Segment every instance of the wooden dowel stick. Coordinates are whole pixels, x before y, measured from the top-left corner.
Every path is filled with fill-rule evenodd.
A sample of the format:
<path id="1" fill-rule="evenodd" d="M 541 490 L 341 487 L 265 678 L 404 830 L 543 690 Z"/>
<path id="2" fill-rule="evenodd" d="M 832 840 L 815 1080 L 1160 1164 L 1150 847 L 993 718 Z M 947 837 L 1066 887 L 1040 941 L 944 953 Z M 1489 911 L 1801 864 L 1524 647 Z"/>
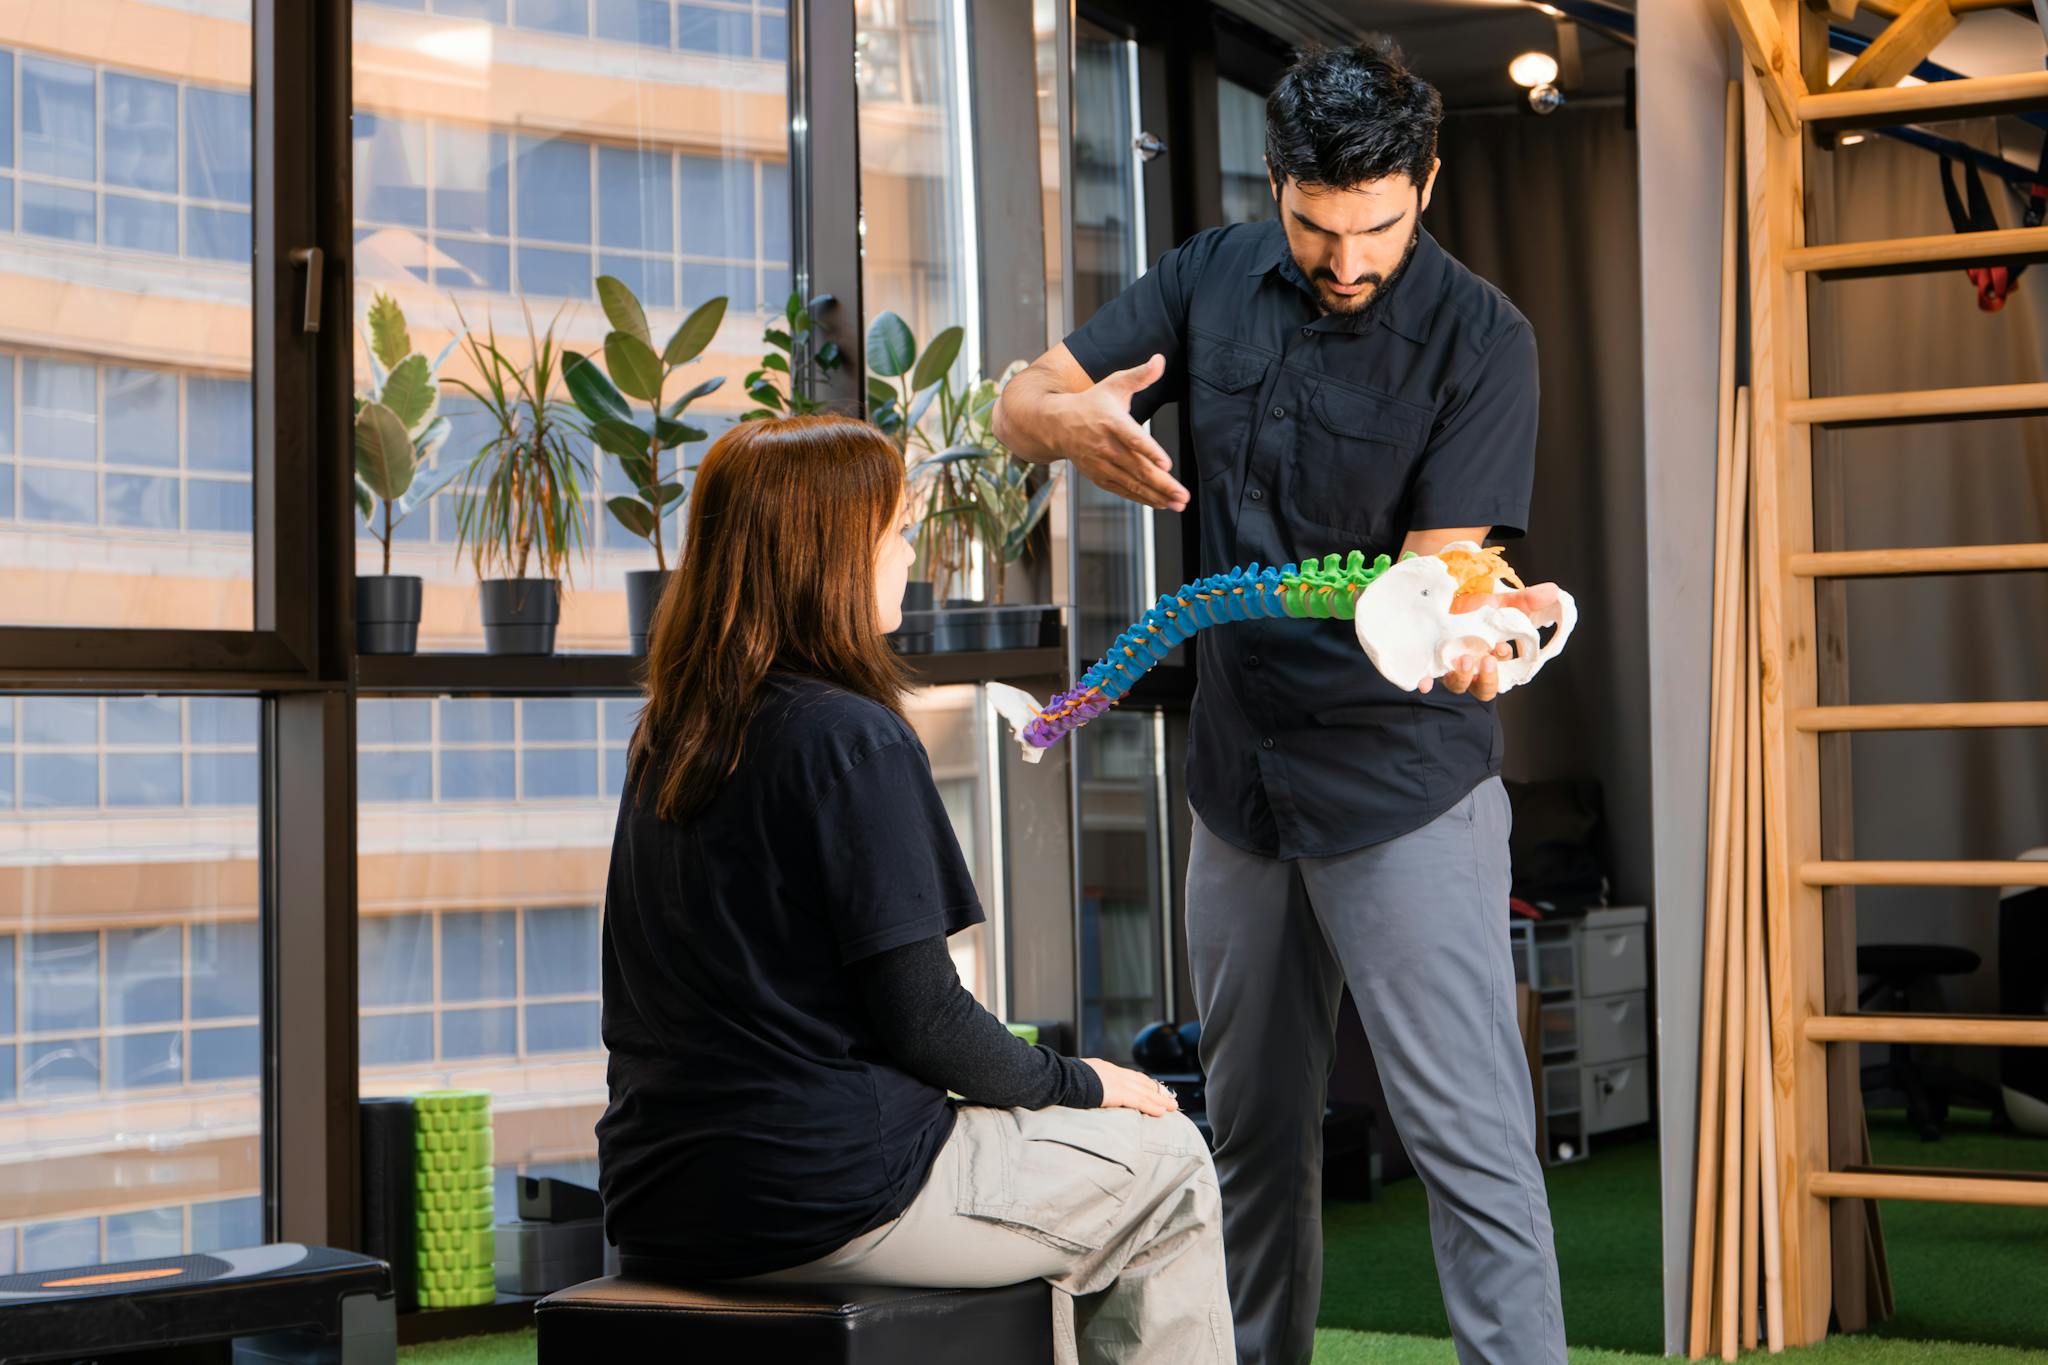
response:
<path id="1" fill-rule="evenodd" d="M 1748 589 L 1747 672 L 1758 685 L 1752 691 L 1745 720 L 1748 765 L 1746 801 L 1747 830 L 1745 882 L 1758 959 L 1756 970 L 1759 986 L 1752 1001 L 1758 1047 L 1767 1064 L 1759 1074 L 1759 1168 L 1766 1347 L 1774 1354 L 1784 1349 L 1784 1305 L 1774 1091 L 1776 1062 L 1771 1030 L 1767 950 L 1764 943 L 1763 837 L 1763 790 L 1761 752 L 1760 625 L 1757 608 L 1759 563 L 1757 543 L 1752 539 Z"/>
<path id="2" fill-rule="evenodd" d="M 1756 1006 L 1762 994 L 1762 950 L 1759 904 L 1751 883 L 1750 869 L 1756 865 L 1759 813 L 1749 799 L 1750 779 L 1759 758 L 1752 750 L 1759 702 L 1758 683 L 1750 641 L 1754 628 L 1752 568 L 1745 578 L 1746 585 L 1742 658 L 1743 695 L 1742 720 L 1744 763 L 1738 845 L 1739 855 L 1735 873 L 1743 889 L 1738 901 L 1745 930 L 1744 991 L 1747 1021 L 1743 1092 L 1742 1195 L 1740 1288 L 1741 1300 L 1741 1346 L 1753 1351 L 1758 1343 L 1760 1223 L 1759 1118 L 1765 1061 Z M 1745 565 L 1750 563 L 1745 546 Z"/>
<path id="3" fill-rule="evenodd" d="M 1719 1173 L 1715 1142 L 1721 1094 L 1722 975 L 1725 970 L 1725 915 L 1717 913 L 1717 903 L 1725 898 L 1725 856 L 1729 815 L 1726 786 L 1711 779 L 1699 1060 L 1700 1064 L 1688 1343 L 1688 1356 L 1696 1360 L 1706 1353 L 1713 1310 L 1715 1217 Z M 1742 138 L 1742 89 L 1731 81 L 1726 92 L 1717 386 L 1716 507 L 1716 552 L 1712 604 L 1712 684 L 1710 708 L 1710 765 L 1717 774 L 1725 765 L 1718 762 L 1727 718 L 1724 673 L 1728 536 L 1734 487 L 1731 469 L 1737 423 L 1735 387 L 1740 186 L 1739 173 Z"/>
<path id="4" fill-rule="evenodd" d="M 1695 1360 L 1707 1353 L 1717 1294 L 1715 1243 L 1721 1167 L 1719 1143 L 1725 1067 L 1724 1018 L 1727 939 L 1727 853 L 1732 801 L 1727 779 L 1731 756 L 1729 728 L 1734 712 L 1729 682 L 1734 666 L 1726 647 L 1727 623 L 1723 608 L 1727 585 L 1725 546 L 1719 546 L 1714 599 L 1715 631 L 1711 694 L 1709 824 L 1701 1026 L 1700 1075 L 1689 1353 Z M 1725 462 L 1720 478 L 1724 489 L 1730 472 Z M 1720 523 L 1725 536 L 1726 516 Z"/>
<path id="5" fill-rule="evenodd" d="M 1746 580 L 1746 491 L 1748 480 L 1748 390 L 1737 392 L 1730 495 L 1729 560 L 1734 573 L 1728 587 L 1725 682 L 1728 690 L 1722 781 L 1728 792 L 1728 838 L 1719 855 L 1726 865 L 1722 914 L 1726 916 L 1724 1070 L 1720 1253 L 1720 1342 L 1723 1361 L 1735 1361 L 1738 1347 L 1741 1227 L 1742 1082 L 1748 1026 L 1744 989 L 1748 957 L 1745 920 L 1740 913 L 1744 846 L 1740 834 L 1744 776 L 1743 664 L 1747 613 L 1743 586 Z"/>
<path id="6" fill-rule="evenodd" d="M 1729 928 L 1729 853 L 1734 791 L 1729 784 L 1733 762 L 1734 683 L 1737 673 L 1732 627 L 1735 615 L 1730 603 L 1735 555 L 1734 466 L 1739 434 L 1734 436 L 1718 474 L 1716 569 L 1713 605 L 1714 632 L 1711 687 L 1709 823 L 1702 1023 L 1693 1274 L 1694 1298 L 1691 1346 L 1694 1359 L 1707 1353 L 1725 1290 L 1725 1278 L 1717 1274 L 1718 1219 L 1726 1162 L 1721 1140 L 1729 1080 L 1727 1038 L 1741 1021 L 1726 1014 Z M 1738 390 L 1730 424 L 1737 434 L 1747 410 L 1746 393 Z"/>

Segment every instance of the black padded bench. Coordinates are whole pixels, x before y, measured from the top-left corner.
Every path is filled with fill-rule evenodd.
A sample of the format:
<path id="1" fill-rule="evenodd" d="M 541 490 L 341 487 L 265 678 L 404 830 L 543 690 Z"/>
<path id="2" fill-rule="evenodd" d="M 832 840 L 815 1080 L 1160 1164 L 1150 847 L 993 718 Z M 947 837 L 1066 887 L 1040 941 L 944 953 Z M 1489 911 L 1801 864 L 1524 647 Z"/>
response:
<path id="1" fill-rule="evenodd" d="M 750 1287 L 678 1283 L 623 1273 L 586 1282 L 545 1297 L 537 1305 L 538 1365 L 583 1365 L 590 1361 L 702 1362 L 759 1361 L 785 1365 L 938 1365 L 958 1361 L 981 1365 L 1046 1365 L 1053 1359 L 1050 1288 L 1043 1280 L 979 1290 L 817 1285 Z"/>

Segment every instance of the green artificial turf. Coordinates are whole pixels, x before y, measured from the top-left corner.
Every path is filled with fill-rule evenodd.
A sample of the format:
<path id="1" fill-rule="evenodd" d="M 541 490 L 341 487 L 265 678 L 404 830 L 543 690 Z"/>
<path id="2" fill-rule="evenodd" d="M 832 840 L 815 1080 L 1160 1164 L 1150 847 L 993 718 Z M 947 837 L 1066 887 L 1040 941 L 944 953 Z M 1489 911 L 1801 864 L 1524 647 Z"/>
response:
<path id="1" fill-rule="evenodd" d="M 1793 1365 L 2048 1365 L 2048 1215 L 2039 1210 L 1887 1201 L 1881 1210 L 1898 1312 L 1856 1337 L 1839 1337 L 1777 1358 Z M 1653 1138 L 1596 1147 L 1589 1160 L 1547 1171 L 1572 1365 L 1630 1365 L 1659 1359 L 1662 1337 L 1658 1156 Z M 1405 1180 L 1387 1186 L 1379 1203 L 1325 1206 L 1326 1264 L 1316 1361 L 1336 1365 L 1456 1365 L 1429 1248 L 1426 1198 L 1419 1181 Z M 1922 1144 L 1896 1113 L 1871 1115 L 1872 1146 L 1879 1164 L 2048 1171 L 2048 1142 L 1993 1131 L 1982 1115 L 1955 1113 L 1938 1143 Z M 531 1365 L 535 1354 L 531 1331 L 411 1347 L 401 1353 L 406 1365 Z"/>
<path id="2" fill-rule="evenodd" d="M 1871 1334 L 1894 1338 L 1965 1339 L 2029 1348 L 2040 1358 L 2048 1358 L 2048 1213 L 2041 1209 L 1888 1201 L 1879 1207 L 1893 1285 L 1895 1314 L 1888 1322 L 1871 1324 Z M 2048 1172 L 2048 1141 L 1993 1129 L 1984 1114 L 1956 1112 L 1946 1121 L 1940 1141 L 1923 1144 L 1897 1113 L 1871 1115 L 1872 1152 L 1878 1164 Z"/>
<path id="3" fill-rule="evenodd" d="M 1657 1146 L 1652 1139 L 1596 1148 L 1584 1162 L 1548 1168 L 1547 1174 L 1569 1342 L 1575 1345 L 1641 1352 L 1661 1350 L 1662 1324 Z M 1325 1205 L 1325 1277 L 1320 1321 L 1326 1326 L 1436 1338 L 1450 1335 L 1432 1259 L 1425 1192 L 1419 1180 L 1407 1179 L 1385 1185 L 1379 1202 Z"/>
<path id="4" fill-rule="evenodd" d="M 1970 1346 L 1950 1342 L 1898 1341 L 1861 1336 L 1832 1338 L 1821 1346 L 1787 1351 L 1778 1357 L 1744 1356 L 1792 1365 L 2041 1365 L 2044 1353 L 1993 1346 Z M 1449 1340 L 1332 1329 L 1318 1331 L 1315 1358 L 1318 1365 L 1456 1365 L 1455 1349 Z M 534 1365 L 536 1344 L 531 1330 L 411 1347 L 400 1352 L 404 1365 Z M 1648 1365 L 1661 1359 L 1651 1354 L 1573 1347 L 1569 1356 L 1571 1365 Z"/>
<path id="5" fill-rule="evenodd" d="M 2048 1215 L 2037 1209 L 1888 1201 L 1880 1206 L 1897 1308 L 1892 1320 L 1871 1324 L 1867 1335 L 1899 1341 L 1991 1343 L 2027 1351 L 2023 1358 L 2048 1360 Z M 1601 1147 L 1587 1161 L 1547 1170 L 1569 1341 L 1574 1345 L 1654 1354 L 1662 1343 L 1658 1162 L 1655 1141 L 1646 1139 Z M 1389 1184 L 1377 1204 L 1329 1204 L 1325 1210 L 1326 1265 L 1321 1320 L 1325 1326 L 1435 1338 L 1449 1335 L 1428 1239 L 1426 1198 L 1418 1181 Z M 1958 1111 L 1949 1118 L 1940 1142 L 1922 1143 L 1898 1113 L 1874 1112 L 1869 1120 L 1877 1163 L 2048 1172 L 2048 1142 L 1993 1130 L 1984 1115 Z"/>

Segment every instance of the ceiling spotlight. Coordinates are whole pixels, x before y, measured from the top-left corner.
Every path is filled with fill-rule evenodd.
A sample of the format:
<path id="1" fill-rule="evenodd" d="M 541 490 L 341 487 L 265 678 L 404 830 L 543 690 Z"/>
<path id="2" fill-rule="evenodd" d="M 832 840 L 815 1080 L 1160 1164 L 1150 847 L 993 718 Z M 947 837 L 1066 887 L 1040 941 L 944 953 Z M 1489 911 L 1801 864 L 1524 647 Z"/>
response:
<path id="1" fill-rule="evenodd" d="M 1555 83 L 1559 70 L 1558 62 L 1552 55 L 1538 51 L 1528 51 L 1517 56 L 1509 63 L 1508 74 L 1515 83 L 1526 88 L 1534 88 Z"/>
<path id="2" fill-rule="evenodd" d="M 1843 147 L 1858 145 L 1866 141 L 1866 135 L 1862 133 L 1850 133 L 1839 136 L 1838 146 Z"/>

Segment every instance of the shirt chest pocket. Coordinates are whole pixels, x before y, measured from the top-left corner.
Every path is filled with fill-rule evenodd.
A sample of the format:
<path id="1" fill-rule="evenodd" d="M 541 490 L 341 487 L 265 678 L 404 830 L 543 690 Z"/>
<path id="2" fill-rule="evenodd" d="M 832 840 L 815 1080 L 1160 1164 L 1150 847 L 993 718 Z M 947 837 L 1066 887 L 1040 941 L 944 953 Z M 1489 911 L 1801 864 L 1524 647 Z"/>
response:
<path id="1" fill-rule="evenodd" d="M 1263 351 L 1190 328 L 1187 361 L 1191 429 L 1195 437 L 1200 478 L 1208 480 L 1240 464 L 1253 426 L 1259 392 L 1273 357 Z"/>
<path id="2" fill-rule="evenodd" d="M 1401 529 L 1400 523 L 1426 440 L 1428 422 L 1421 410 L 1392 398 L 1343 389 L 1324 383 L 1317 388 L 1309 403 L 1314 420 L 1304 425 L 1301 443 L 1291 469 L 1289 504 L 1293 518 L 1337 535 L 1343 541 L 1325 550 L 1391 551 Z"/>

